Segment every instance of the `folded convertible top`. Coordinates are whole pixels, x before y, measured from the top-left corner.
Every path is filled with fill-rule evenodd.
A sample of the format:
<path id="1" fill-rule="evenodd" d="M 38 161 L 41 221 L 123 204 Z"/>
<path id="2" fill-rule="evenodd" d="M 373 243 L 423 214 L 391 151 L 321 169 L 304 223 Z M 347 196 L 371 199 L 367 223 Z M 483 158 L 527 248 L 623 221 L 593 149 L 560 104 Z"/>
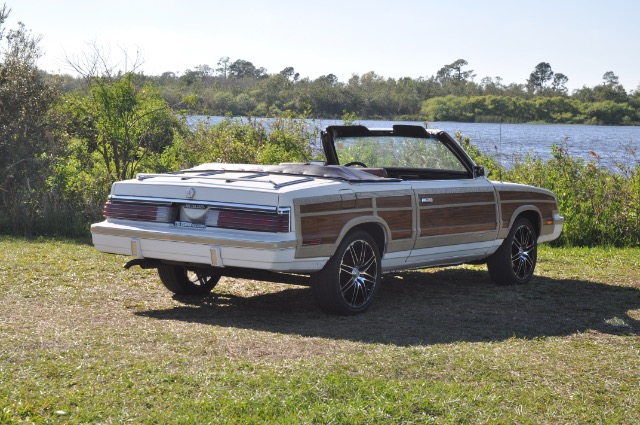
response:
<path id="1" fill-rule="evenodd" d="M 335 165 L 290 164 L 276 165 L 231 164 L 221 163 L 209 163 L 171 174 L 195 173 L 203 173 L 215 171 L 262 173 L 303 176 L 332 179 L 356 183 L 361 182 L 390 182 L 401 181 L 401 179 L 381 177 L 371 174 L 361 169 Z"/>

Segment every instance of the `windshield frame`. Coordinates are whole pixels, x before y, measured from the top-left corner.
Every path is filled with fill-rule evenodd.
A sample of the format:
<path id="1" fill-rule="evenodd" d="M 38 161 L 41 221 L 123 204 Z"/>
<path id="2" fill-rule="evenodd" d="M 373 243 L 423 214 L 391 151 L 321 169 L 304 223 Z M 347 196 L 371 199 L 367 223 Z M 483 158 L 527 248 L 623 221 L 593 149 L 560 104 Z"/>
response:
<path id="1" fill-rule="evenodd" d="M 468 155 L 456 141 L 444 131 L 426 129 L 425 127 L 414 125 L 394 125 L 392 129 L 370 129 L 364 126 L 358 125 L 354 126 L 329 126 L 322 134 L 322 142 L 328 165 L 341 165 L 338 156 L 335 145 L 336 138 L 347 137 L 367 137 L 365 138 L 397 136 L 408 138 L 423 138 L 436 139 L 446 147 L 457 158 L 464 168 L 469 178 L 473 177 L 475 164 Z M 383 167 L 386 168 L 402 169 L 407 167 Z"/>

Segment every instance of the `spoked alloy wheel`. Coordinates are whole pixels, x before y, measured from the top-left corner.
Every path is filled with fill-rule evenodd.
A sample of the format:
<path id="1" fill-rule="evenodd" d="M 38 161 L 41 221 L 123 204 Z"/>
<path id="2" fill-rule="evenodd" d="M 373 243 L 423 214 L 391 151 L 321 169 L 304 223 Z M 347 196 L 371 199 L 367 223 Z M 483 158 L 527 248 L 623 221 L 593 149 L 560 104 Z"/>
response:
<path id="1" fill-rule="evenodd" d="M 351 308 L 359 308 L 366 304 L 371 296 L 377 283 L 378 267 L 376 255 L 372 246 L 363 240 L 356 240 L 348 246 L 340 264 L 339 279 L 340 290 L 345 301 Z"/>
<path id="2" fill-rule="evenodd" d="M 203 295 L 209 293 L 217 284 L 221 276 L 212 271 L 201 269 L 191 269 L 183 266 L 163 265 L 158 268 L 158 273 L 161 280 L 165 287 L 175 294 L 184 295 Z"/>
<path id="3" fill-rule="evenodd" d="M 488 260 L 487 264 L 490 275 L 493 281 L 500 285 L 524 284 L 530 281 L 534 272 L 537 260 L 537 235 L 535 229 L 529 220 L 525 218 L 519 218 L 515 222 L 509 234 L 500 247 Z"/>
<path id="4" fill-rule="evenodd" d="M 317 302 L 326 311 L 339 314 L 355 314 L 365 311 L 371 304 L 379 288 L 381 271 L 379 250 L 373 238 L 367 233 L 360 231 L 347 235 L 332 258 L 327 263 L 322 270 L 311 276 L 312 289 Z"/>
<path id="5" fill-rule="evenodd" d="M 517 280 L 522 281 L 530 278 L 533 274 L 536 262 L 537 249 L 535 235 L 530 228 L 526 224 L 522 224 L 516 229 L 511 246 L 511 261 L 513 273 Z"/>

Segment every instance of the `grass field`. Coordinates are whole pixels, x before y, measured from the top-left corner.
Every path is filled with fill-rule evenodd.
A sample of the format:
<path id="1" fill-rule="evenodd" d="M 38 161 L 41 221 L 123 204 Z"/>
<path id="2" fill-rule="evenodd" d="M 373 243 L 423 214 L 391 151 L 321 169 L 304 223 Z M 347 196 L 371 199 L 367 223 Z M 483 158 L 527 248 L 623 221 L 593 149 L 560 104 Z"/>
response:
<path id="1" fill-rule="evenodd" d="M 163 288 L 153 271 L 120 268 L 126 258 L 98 253 L 90 245 L 72 241 L 0 239 L 0 423 L 445 423 L 576 423 L 640 424 L 640 249 L 541 248 L 537 275 L 531 284 L 518 287 L 494 287 L 481 265 L 387 275 L 377 301 L 368 313 L 355 317 L 327 316 L 314 305 L 309 288 L 223 278 L 211 296 L 200 298 L 176 298 Z"/>

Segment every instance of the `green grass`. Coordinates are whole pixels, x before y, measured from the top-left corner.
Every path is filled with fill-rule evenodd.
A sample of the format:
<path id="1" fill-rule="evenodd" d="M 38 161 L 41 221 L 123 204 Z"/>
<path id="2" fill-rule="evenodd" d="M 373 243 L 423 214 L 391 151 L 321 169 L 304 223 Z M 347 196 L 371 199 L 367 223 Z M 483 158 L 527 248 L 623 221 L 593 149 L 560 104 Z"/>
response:
<path id="1" fill-rule="evenodd" d="M 395 274 L 385 278 L 380 296 L 370 311 L 357 317 L 332 317 L 317 310 L 308 288 L 223 278 L 211 297 L 175 298 L 162 287 L 153 271 L 120 268 L 126 258 L 98 253 L 90 245 L 71 241 L 0 238 L 0 423 L 526 423 L 640 423 L 640 249 L 541 248 L 537 275 L 531 284 L 518 287 L 494 287 L 481 265 Z"/>

